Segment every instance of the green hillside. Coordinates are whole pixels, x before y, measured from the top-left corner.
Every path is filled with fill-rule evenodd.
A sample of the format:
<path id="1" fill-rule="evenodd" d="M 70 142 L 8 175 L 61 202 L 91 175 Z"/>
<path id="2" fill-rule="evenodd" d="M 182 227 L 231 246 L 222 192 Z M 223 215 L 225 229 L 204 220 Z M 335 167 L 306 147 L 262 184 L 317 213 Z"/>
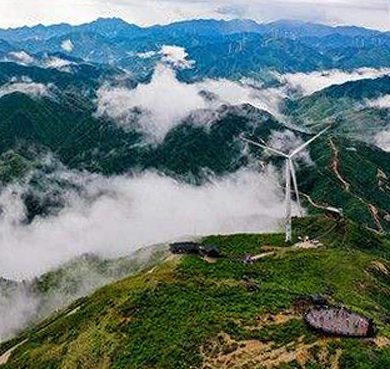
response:
<path id="1" fill-rule="evenodd" d="M 294 120 L 305 126 L 314 127 L 326 123 L 333 123 L 335 131 L 340 135 L 352 138 L 369 143 L 375 143 L 375 135 L 382 130 L 388 129 L 390 120 L 389 115 L 389 110 L 371 107 L 368 102 L 373 101 L 390 93 L 390 76 L 373 79 L 365 79 L 332 86 L 299 99 L 287 101 L 286 114 L 291 116 Z"/>
<path id="2" fill-rule="evenodd" d="M 313 144 L 310 153 L 312 158 L 315 163 L 315 167 L 302 167 L 299 176 L 301 191 L 306 194 L 317 204 L 329 205 L 343 209 L 345 216 L 361 224 L 380 231 L 388 231 L 390 224 L 389 219 L 390 207 L 388 206 L 390 169 L 390 155 L 375 147 L 356 141 L 346 139 L 336 135 Z M 307 203 L 310 210 L 317 211 Z"/>
<path id="3" fill-rule="evenodd" d="M 0 126 L 4 133 L 0 138 L 0 180 L 5 184 L 28 177 L 35 187 L 38 182 L 41 189 L 49 186 L 45 173 L 56 170 L 55 166 L 48 166 L 41 161 L 49 152 L 58 162 L 58 166 L 62 164 L 69 168 L 107 175 L 128 174 L 145 170 L 157 170 L 174 178 L 191 183 L 201 184 L 208 180 L 207 174 L 222 176 L 255 164 L 260 159 L 269 161 L 282 170 L 283 161 L 265 157 L 261 149 L 250 147 L 245 151 L 245 146 L 238 137 L 243 133 L 268 141 L 273 132 L 283 132 L 287 128 L 266 112 L 247 105 L 221 107 L 218 111 L 218 117 L 210 127 L 199 126 L 189 118 L 171 130 L 159 145 L 150 145 L 144 142 L 142 134 L 134 130 L 125 131 L 106 118 L 94 118 L 93 104 L 70 93 L 61 94 L 59 102 L 48 99 L 35 100 L 18 93 L 0 98 Z M 315 165 L 299 164 L 298 180 L 301 191 L 319 205 L 326 205 L 342 208 L 348 218 L 365 226 L 381 231 L 390 231 L 390 207 L 388 199 L 390 192 L 390 155 L 372 145 L 342 134 L 343 126 L 335 124 L 330 134 L 316 142 L 310 148 L 310 155 Z M 28 206 L 30 221 L 35 215 L 48 213 L 47 207 L 58 207 L 53 198 L 40 199 L 32 194 L 29 199 L 32 206 Z M 67 190 L 68 183 L 58 183 L 58 190 Z M 296 137 L 309 138 L 303 133 L 295 132 Z M 35 171 L 34 180 L 31 180 L 31 171 Z M 351 127 L 350 123 L 345 123 L 345 127 Z"/>
<path id="4" fill-rule="evenodd" d="M 319 217 L 294 221 L 295 237 L 307 235 L 320 240 L 325 245 L 317 249 L 300 250 L 284 245 L 283 235 L 252 235 L 212 236 L 204 239 L 202 243 L 216 245 L 225 257 L 212 264 L 197 256 L 172 256 L 156 268 L 105 287 L 88 297 L 78 300 L 68 308 L 1 346 L 0 350 L 3 354 L 14 347 L 9 359 L 1 368 L 94 368 L 318 368 L 385 368 L 390 365 L 390 321 L 388 313 L 390 305 L 389 279 L 390 245 L 389 240 L 347 221 L 335 221 L 329 218 Z M 341 304 L 374 320 L 379 329 L 378 338 L 365 340 L 330 338 L 314 333 L 304 324 L 298 302 L 315 294 L 320 294 L 333 304 Z M 246 254 L 270 253 L 252 266 L 244 264 L 242 258 Z"/>

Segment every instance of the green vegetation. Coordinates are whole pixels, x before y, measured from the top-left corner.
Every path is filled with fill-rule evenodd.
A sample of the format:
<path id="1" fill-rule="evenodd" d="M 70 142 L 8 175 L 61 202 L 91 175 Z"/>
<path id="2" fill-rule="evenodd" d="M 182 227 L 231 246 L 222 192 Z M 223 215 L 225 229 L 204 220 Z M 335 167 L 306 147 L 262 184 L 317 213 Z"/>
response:
<path id="1" fill-rule="evenodd" d="M 70 168 L 109 175 L 120 174 L 146 169 L 155 169 L 187 180 L 191 178 L 200 181 L 204 172 L 212 172 L 218 175 L 235 171 L 246 162 L 242 159 L 241 146 L 237 137 L 243 132 L 253 132 L 267 139 L 271 132 L 282 127 L 270 114 L 247 105 L 236 107 L 225 107 L 219 112 L 220 118 L 209 128 L 199 126 L 186 122 L 172 129 L 160 145 L 147 145 L 143 140 L 142 134 L 137 131 L 137 123 L 126 131 L 107 118 L 95 118 L 95 105 L 80 95 L 68 92 L 58 96 L 57 100 L 46 98 L 39 100 L 17 93 L 0 98 L 0 128 L 5 132 L 0 138 L 0 154 L 11 152 L 26 158 L 47 153 L 51 154 L 63 164 Z"/>
<path id="2" fill-rule="evenodd" d="M 12 76 L 27 76 L 38 82 L 55 84 L 58 88 L 55 98 L 34 99 L 18 92 L 0 98 L 0 129 L 3 133 L 0 138 L 0 183 L 5 185 L 15 181 L 28 181 L 34 190 L 38 185 L 42 196 L 37 196 L 36 191 L 29 191 L 24 200 L 27 210 L 27 221 L 31 222 L 35 216 L 46 216 L 54 213 L 63 206 L 59 197 L 49 191 L 52 186 L 59 195 L 73 185 L 65 181 L 53 183 L 48 180 L 46 170 L 56 170 L 63 165 L 67 168 L 110 176 L 143 172 L 147 170 L 156 170 L 176 179 L 194 184 L 202 184 L 211 177 L 229 174 L 255 163 L 257 159 L 266 160 L 261 149 L 251 146 L 246 151 L 238 136 L 243 133 L 267 141 L 274 131 L 281 132 L 287 128 L 266 112 L 247 105 L 221 107 L 213 124 L 207 127 L 196 124 L 191 117 L 171 129 L 161 143 L 149 145 L 137 127 L 137 123 L 125 130 L 107 117 L 95 117 L 96 105 L 93 101 L 97 87 L 103 77 L 108 78 L 108 71 L 100 70 L 79 71 L 80 76 L 54 70 L 24 67 L 11 63 L 0 64 L 4 82 Z M 372 145 L 378 130 L 387 129 L 389 120 L 389 112 L 382 109 L 358 108 L 356 104 L 387 94 L 390 90 L 390 77 L 351 82 L 338 86 L 333 86 L 296 101 L 290 102 L 286 113 L 302 124 L 317 126 L 319 122 L 335 122 L 330 133 L 310 146 L 310 155 L 315 165 L 299 165 L 298 180 L 300 189 L 317 204 L 342 208 L 348 218 L 364 226 L 380 231 L 390 232 L 390 182 L 390 155 Z M 58 163 L 57 168 L 47 168 L 42 162 L 48 156 Z M 282 161 L 271 157 L 271 162 L 282 170 Z M 311 213 L 318 213 L 317 209 L 306 204 Z M 35 170 L 34 182 L 29 176 Z M 305 135 L 295 131 L 296 137 Z"/>
<path id="3" fill-rule="evenodd" d="M 290 100 L 286 102 L 285 114 L 293 117 L 295 121 L 299 122 L 303 125 L 316 127 L 325 123 L 333 123 L 332 132 L 342 137 L 346 137 L 371 144 L 375 144 L 375 137 L 380 131 L 389 129 L 389 110 L 371 107 L 367 102 L 390 94 L 390 80 L 389 75 L 375 79 L 365 79 L 332 86 L 296 100 Z"/>
<path id="4" fill-rule="evenodd" d="M 390 244 L 387 239 L 370 231 L 360 232 L 361 228 L 348 221 L 336 221 L 323 217 L 295 220 L 295 237 L 307 235 L 320 239 L 327 247 L 309 250 L 294 250 L 283 243 L 283 235 L 252 235 L 212 236 L 204 239 L 203 243 L 217 245 L 225 257 L 211 264 L 196 256 L 186 256 L 171 258 L 157 268 L 103 288 L 91 296 L 77 301 L 65 311 L 29 330 L 10 343 L 4 343 L 0 348 L 3 353 L 19 341 L 28 340 L 13 352 L 9 361 L 3 368 L 140 368 L 184 368 L 217 367 L 215 363 L 242 349 L 250 356 L 251 348 L 257 342 L 265 347 L 268 353 L 277 352 L 280 357 L 289 354 L 287 361 L 275 361 L 275 368 L 301 368 L 299 350 L 308 350 L 306 362 L 308 368 L 326 368 L 338 351 L 340 368 L 384 368 L 390 360 L 390 349 L 377 347 L 373 341 L 325 339 L 311 331 L 303 322 L 301 314 L 294 309 L 296 301 L 305 296 L 322 294 L 335 304 L 342 304 L 375 320 L 380 329 L 380 336 L 390 336 L 390 325 L 387 317 L 390 304 L 389 280 Z M 242 259 L 245 254 L 258 254 L 273 249 L 275 254 L 250 265 L 244 264 Z M 244 368 L 245 360 L 232 359 L 233 368 Z M 248 287 L 248 280 L 260 287 L 257 292 Z M 261 368 L 261 363 L 252 357 L 254 367 Z"/>
<path id="5" fill-rule="evenodd" d="M 349 140 L 345 138 L 332 136 L 317 142 L 312 145 L 310 153 L 312 159 L 315 163 L 315 167 L 307 166 L 301 166 L 298 176 L 300 183 L 300 189 L 303 193 L 308 194 L 315 203 L 321 205 L 328 205 L 342 209 L 346 217 L 362 225 L 378 231 L 390 231 L 390 223 L 387 215 L 390 211 L 390 204 L 388 200 L 390 193 L 389 179 L 390 175 L 390 162 L 388 154 L 379 149 L 361 142 Z M 311 212 L 317 213 L 322 211 L 305 202 Z"/>

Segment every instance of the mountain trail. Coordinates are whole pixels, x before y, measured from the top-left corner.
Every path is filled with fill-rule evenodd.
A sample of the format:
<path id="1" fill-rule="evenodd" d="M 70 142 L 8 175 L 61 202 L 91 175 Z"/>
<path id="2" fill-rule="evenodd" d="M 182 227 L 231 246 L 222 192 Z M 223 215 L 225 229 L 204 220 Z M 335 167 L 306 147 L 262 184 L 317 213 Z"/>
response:
<path id="1" fill-rule="evenodd" d="M 383 232 L 384 230 L 381 223 L 378 208 L 371 204 L 369 204 L 369 209 L 371 214 L 373 218 L 375 223 L 379 230 Z"/>
<path id="2" fill-rule="evenodd" d="M 333 172 L 339 180 L 343 185 L 347 193 L 350 189 L 350 186 L 348 182 L 344 179 L 340 172 L 339 165 L 339 151 L 337 147 L 334 143 L 332 139 L 329 139 L 330 144 L 333 152 L 333 159 L 330 167 Z"/>
<path id="3" fill-rule="evenodd" d="M 0 356 L 0 366 L 6 364 L 10 358 L 12 353 L 19 347 L 28 341 L 27 339 L 19 343 L 10 349 Z"/>

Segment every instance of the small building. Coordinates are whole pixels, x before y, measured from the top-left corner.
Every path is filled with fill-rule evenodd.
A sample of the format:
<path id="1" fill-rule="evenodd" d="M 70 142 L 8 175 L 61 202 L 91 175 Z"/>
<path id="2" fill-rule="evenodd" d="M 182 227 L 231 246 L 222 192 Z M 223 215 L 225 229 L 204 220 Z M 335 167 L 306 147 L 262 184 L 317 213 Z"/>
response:
<path id="1" fill-rule="evenodd" d="M 198 243 L 192 242 L 181 242 L 179 243 L 174 243 L 170 244 L 170 251 L 174 254 L 200 254 L 200 246 Z"/>
<path id="2" fill-rule="evenodd" d="M 194 242 L 181 242 L 175 243 L 170 244 L 170 251 L 174 254 L 193 254 L 202 256 L 206 256 L 212 258 L 221 258 L 222 256 L 219 251 L 217 246 L 213 245 L 204 245 Z"/>

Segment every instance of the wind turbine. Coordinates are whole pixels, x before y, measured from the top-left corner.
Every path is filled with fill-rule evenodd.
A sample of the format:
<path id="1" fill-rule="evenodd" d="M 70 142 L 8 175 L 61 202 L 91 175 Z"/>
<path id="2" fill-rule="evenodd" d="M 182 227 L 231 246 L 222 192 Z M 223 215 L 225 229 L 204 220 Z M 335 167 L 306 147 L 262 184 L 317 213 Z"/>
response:
<path id="1" fill-rule="evenodd" d="M 286 243 L 292 243 L 292 215 L 291 192 L 291 181 L 292 181 L 294 189 L 300 215 L 302 215 L 299 193 L 295 168 L 295 165 L 292 159 L 327 131 L 329 130 L 330 126 L 320 132 L 305 143 L 292 151 L 288 154 L 282 152 L 278 150 L 261 143 L 250 140 L 243 136 L 240 137 L 242 140 L 250 144 L 260 147 L 286 159 L 286 187 L 285 200 L 286 206 L 285 219 L 285 223 Z"/>

